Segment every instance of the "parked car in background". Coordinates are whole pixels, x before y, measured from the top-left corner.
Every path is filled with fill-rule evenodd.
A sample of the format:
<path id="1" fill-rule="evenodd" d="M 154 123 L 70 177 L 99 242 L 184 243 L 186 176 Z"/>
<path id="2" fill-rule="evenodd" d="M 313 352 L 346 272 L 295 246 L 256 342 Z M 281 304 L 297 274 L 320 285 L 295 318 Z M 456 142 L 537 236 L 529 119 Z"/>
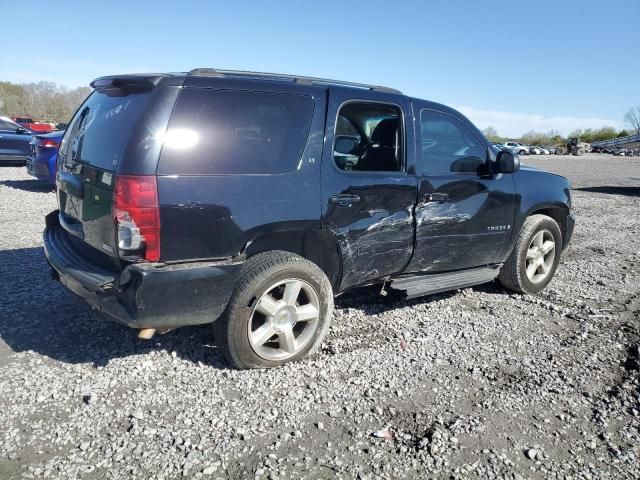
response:
<path id="1" fill-rule="evenodd" d="M 511 150 L 520 155 L 525 155 L 530 153 L 529 151 L 529 147 L 525 145 L 515 142 L 510 141 L 504 143 L 505 146 L 510 148 Z"/>
<path id="2" fill-rule="evenodd" d="M 34 132 L 15 122 L 7 117 L 0 117 L 0 162 L 21 162 L 26 161 L 30 151 L 30 143 Z"/>
<path id="3" fill-rule="evenodd" d="M 55 127 L 56 130 L 66 130 L 68 123 L 57 123 Z"/>
<path id="4" fill-rule="evenodd" d="M 60 143 L 65 132 L 63 131 L 55 131 L 50 133 L 35 135 L 30 143 L 30 154 L 26 161 L 26 167 L 29 174 L 37 179 L 50 185 L 55 185 L 55 179 L 57 158 L 57 154 Z"/>
<path id="5" fill-rule="evenodd" d="M 553 146 L 549 145 L 544 147 L 549 153 L 550 154 L 555 154 L 557 149 L 555 146 Z"/>
<path id="6" fill-rule="evenodd" d="M 543 154 L 548 155 L 549 153 L 549 151 L 545 148 L 538 146 L 532 146 L 530 147 L 529 148 L 529 153 L 532 154 L 538 155 Z"/>
<path id="7" fill-rule="evenodd" d="M 35 122 L 32 118 L 28 117 L 12 117 L 13 121 L 30 130 L 34 132 L 49 132 L 53 130 L 52 124 L 45 122 Z"/>
<path id="8" fill-rule="evenodd" d="M 513 149 L 503 144 L 495 142 L 494 142 L 491 144 L 499 150 L 504 151 L 509 151 L 512 153 L 517 154 L 517 152 Z"/>

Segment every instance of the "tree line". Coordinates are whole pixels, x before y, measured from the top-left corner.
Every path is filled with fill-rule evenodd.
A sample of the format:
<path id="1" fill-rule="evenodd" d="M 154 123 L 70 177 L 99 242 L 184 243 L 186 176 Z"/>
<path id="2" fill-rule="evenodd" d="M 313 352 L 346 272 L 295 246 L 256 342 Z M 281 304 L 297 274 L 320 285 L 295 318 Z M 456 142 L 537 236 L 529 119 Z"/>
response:
<path id="1" fill-rule="evenodd" d="M 91 87 L 79 87 L 71 89 L 58 85 L 53 82 L 41 81 L 36 83 L 29 83 L 17 84 L 9 82 L 0 82 L 0 115 L 10 117 L 30 117 L 36 121 L 51 122 L 55 123 L 68 122 L 77 108 L 91 92 Z"/>
<path id="2" fill-rule="evenodd" d="M 563 137 L 557 130 L 551 130 L 547 132 L 538 132 L 531 130 L 527 132 L 518 138 L 503 137 L 499 135 L 495 128 L 490 126 L 483 130 L 484 135 L 492 142 L 502 143 L 506 141 L 515 141 L 527 145 L 555 145 L 565 143 L 571 138 L 578 137 L 580 141 L 590 143 L 633 135 L 640 134 L 640 105 L 630 109 L 624 116 L 624 121 L 632 128 L 626 129 L 618 130 L 610 126 L 604 126 L 598 129 L 577 129 L 570 133 L 567 137 Z"/>

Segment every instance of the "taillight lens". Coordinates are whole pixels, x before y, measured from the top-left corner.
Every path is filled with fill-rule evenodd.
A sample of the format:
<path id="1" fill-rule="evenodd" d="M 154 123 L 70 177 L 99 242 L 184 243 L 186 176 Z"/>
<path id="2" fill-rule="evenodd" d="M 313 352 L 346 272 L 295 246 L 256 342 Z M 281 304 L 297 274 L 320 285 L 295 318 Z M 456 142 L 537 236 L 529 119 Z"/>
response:
<path id="1" fill-rule="evenodd" d="M 157 262 L 160 258 L 160 220 L 156 176 L 139 176 L 117 175 L 115 184 L 114 197 L 114 215 L 118 232 L 118 248 L 128 253 L 135 253 L 144 247 L 144 259 Z"/>
<path id="2" fill-rule="evenodd" d="M 56 141 L 52 140 L 41 140 L 38 144 L 37 146 L 41 148 L 58 148 L 60 144 Z"/>

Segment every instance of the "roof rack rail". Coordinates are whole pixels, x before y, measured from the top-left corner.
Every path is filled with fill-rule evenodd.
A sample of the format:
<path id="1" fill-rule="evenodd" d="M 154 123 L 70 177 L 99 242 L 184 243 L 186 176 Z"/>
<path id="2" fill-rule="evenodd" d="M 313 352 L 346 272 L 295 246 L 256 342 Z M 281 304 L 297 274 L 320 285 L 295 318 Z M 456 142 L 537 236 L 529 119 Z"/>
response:
<path id="1" fill-rule="evenodd" d="M 290 81 L 295 83 L 345 86 L 390 93 L 402 94 L 401 91 L 388 87 L 373 85 L 351 82 L 320 78 L 273 73 L 235 70 L 225 70 L 210 68 L 195 68 L 186 73 L 190 76 L 201 76 L 225 78 L 226 77 L 242 77 Z"/>

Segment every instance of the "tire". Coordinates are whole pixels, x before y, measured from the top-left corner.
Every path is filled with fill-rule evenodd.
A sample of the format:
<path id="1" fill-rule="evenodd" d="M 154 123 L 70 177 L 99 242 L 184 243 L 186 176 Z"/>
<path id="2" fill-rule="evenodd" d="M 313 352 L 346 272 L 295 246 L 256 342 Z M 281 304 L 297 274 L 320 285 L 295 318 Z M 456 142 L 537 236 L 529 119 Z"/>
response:
<path id="1" fill-rule="evenodd" d="M 521 150 L 517 153 L 520 155 L 526 155 L 527 153 L 527 151 L 525 150 Z"/>
<path id="2" fill-rule="evenodd" d="M 269 251 L 251 257 L 245 262 L 238 281 L 224 314 L 214 324 L 214 334 L 219 347 L 228 363 L 238 369 L 273 367 L 300 360 L 318 349 L 329 327 L 333 311 L 333 290 L 327 277 L 317 265 L 293 253 L 282 251 Z M 290 286 L 292 301 L 284 297 Z M 317 319 L 313 318 L 313 307 L 317 312 Z"/>
<path id="3" fill-rule="evenodd" d="M 558 265 L 562 248 L 562 236 L 558 224 L 548 216 L 538 214 L 527 217 L 511 254 L 501 269 L 498 278 L 499 283 L 505 287 L 520 293 L 534 294 L 543 290 L 553 278 Z M 533 244 L 534 238 L 537 243 L 542 237 L 541 248 Z M 541 256 L 543 264 L 534 267 L 533 263 L 540 261 Z M 535 255 L 535 258 L 527 258 L 527 253 Z M 547 253 L 544 251 L 552 246 L 554 248 Z M 552 241 L 553 245 L 546 243 Z M 531 267 L 528 272 L 527 266 Z"/>
<path id="4" fill-rule="evenodd" d="M 576 152 L 577 157 L 578 156 L 582 156 L 585 153 L 583 149 L 579 148 L 578 148 Z"/>

